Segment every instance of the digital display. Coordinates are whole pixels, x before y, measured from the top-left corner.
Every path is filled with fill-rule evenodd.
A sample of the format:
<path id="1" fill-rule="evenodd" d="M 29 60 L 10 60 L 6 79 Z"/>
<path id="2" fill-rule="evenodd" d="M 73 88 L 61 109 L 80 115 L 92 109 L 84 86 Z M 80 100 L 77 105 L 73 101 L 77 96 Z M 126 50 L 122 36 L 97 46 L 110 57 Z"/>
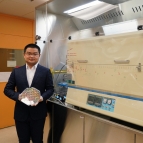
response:
<path id="1" fill-rule="evenodd" d="M 89 95 L 88 98 L 88 102 L 87 100 L 88 104 L 94 104 L 94 98 L 96 97 L 92 96 Z"/>
<path id="2" fill-rule="evenodd" d="M 102 105 L 102 100 L 103 98 L 99 96 L 95 95 L 90 94 L 92 95 L 89 94 L 87 102 L 89 104 L 94 105 L 98 107 L 101 107 Z"/>
<path id="3" fill-rule="evenodd" d="M 102 97 L 96 96 L 95 99 L 95 103 L 94 101 L 95 106 L 101 107 L 102 103 Z"/>

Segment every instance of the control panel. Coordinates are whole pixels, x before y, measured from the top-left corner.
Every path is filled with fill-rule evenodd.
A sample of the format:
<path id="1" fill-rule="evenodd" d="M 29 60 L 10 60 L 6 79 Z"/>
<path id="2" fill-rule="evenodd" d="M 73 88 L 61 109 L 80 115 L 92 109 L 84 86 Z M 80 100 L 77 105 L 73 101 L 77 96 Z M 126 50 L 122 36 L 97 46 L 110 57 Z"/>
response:
<path id="1" fill-rule="evenodd" d="M 88 94 L 87 104 L 91 106 L 94 106 L 96 108 L 100 108 L 100 109 L 112 112 L 114 112 L 115 103 L 115 99 L 105 97 L 91 94 Z"/>

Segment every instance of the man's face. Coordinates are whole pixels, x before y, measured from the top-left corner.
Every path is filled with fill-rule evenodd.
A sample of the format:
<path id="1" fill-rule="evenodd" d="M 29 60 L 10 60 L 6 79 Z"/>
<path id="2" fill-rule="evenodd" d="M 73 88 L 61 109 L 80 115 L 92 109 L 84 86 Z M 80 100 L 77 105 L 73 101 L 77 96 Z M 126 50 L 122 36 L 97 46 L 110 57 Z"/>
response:
<path id="1" fill-rule="evenodd" d="M 27 48 L 24 54 L 24 58 L 26 62 L 29 66 L 33 66 L 38 62 L 40 55 L 37 48 L 29 48 L 31 47 Z"/>

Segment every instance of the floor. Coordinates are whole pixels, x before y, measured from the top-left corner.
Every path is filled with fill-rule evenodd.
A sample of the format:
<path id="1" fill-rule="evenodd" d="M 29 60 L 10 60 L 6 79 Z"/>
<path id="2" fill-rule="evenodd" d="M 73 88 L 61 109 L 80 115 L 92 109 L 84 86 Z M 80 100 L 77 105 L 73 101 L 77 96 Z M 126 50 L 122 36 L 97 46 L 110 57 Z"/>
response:
<path id="1" fill-rule="evenodd" d="M 10 126 L 12 127 L 3 128 L 5 129 L 0 129 L 0 143 L 18 143 L 18 140 L 16 131 L 15 126 Z M 44 132 L 44 139 L 43 137 L 44 143 L 47 143 L 47 138 L 49 126 L 49 122 L 48 117 L 46 120 Z"/>

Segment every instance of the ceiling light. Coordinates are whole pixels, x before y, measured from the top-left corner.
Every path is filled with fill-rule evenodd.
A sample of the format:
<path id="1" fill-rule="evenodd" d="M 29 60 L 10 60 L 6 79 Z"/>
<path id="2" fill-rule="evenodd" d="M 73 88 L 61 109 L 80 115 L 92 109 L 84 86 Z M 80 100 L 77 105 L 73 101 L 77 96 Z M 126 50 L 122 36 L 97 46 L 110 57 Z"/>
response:
<path id="1" fill-rule="evenodd" d="M 127 21 L 113 24 L 102 26 L 103 30 L 105 34 L 106 35 L 110 35 L 122 33 L 132 32 L 137 31 L 137 28 L 138 24 L 137 20 L 129 20 L 131 21 Z"/>
<path id="2" fill-rule="evenodd" d="M 99 3 L 101 3 L 97 0 L 83 5 L 82 5 L 69 10 L 63 12 L 69 14 L 83 9 L 90 7 Z"/>
<path id="3" fill-rule="evenodd" d="M 119 6 L 108 4 L 107 3 L 96 0 L 96 1 L 91 2 L 85 5 L 82 5 L 78 7 L 72 9 L 64 12 L 64 13 L 68 13 L 67 14 L 81 19 L 88 20 L 98 16 L 106 12 L 118 7 Z"/>

